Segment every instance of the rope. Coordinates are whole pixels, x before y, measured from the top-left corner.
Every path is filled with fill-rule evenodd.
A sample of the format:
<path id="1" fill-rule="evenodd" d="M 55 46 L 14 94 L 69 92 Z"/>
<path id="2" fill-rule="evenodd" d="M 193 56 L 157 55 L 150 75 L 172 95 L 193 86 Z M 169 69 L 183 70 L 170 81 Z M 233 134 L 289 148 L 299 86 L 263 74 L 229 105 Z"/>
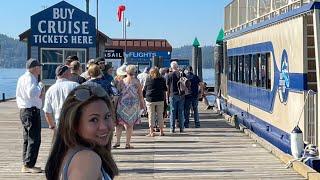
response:
<path id="1" fill-rule="evenodd" d="M 304 110 L 305 105 L 311 91 L 312 92 L 314 91 L 310 90 L 312 89 L 308 90 L 307 95 L 305 98 L 303 106 L 300 113 L 299 118 L 297 122 L 295 127 L 298 126 L 301 119 L 302 114 Z"/>

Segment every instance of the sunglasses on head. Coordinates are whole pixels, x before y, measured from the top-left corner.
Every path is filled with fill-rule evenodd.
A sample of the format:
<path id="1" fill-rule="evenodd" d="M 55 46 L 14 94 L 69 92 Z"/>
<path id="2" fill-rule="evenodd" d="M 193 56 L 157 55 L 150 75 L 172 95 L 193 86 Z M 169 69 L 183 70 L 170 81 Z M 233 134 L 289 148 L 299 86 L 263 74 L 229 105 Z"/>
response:
<path id="1" fill-rule="evenodd" d="M 82 102 L 85 101 L 94 96 L 100 97 L 104 97 L 108 94 L 107 93 L 102 87 L 96 86 L 90 86 L 84 85 L 86 86 L 82 86 L 76 90 L 75 91 L 74 96 L 77 100 Z"/>

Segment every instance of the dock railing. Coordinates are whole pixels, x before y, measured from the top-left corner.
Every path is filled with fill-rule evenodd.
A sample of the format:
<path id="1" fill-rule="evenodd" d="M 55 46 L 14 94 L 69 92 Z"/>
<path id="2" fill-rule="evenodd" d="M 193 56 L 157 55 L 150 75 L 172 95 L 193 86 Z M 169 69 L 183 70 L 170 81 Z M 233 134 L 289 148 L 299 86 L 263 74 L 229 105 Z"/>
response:
<path id="1" fill-rule="evenodd" d="M 304 122 L 304 140 L 306 144 L 314 144 L 318 146 L 318 127 L 317 116 L 318 118 L 317 108 L 318 104 L 317 99 L 318 94 L 315 92 L 311 90 L 309 90 L 305 98 L 306 98 L 304 110 L 305 113 L 304 114 L 305 121 Z"/>

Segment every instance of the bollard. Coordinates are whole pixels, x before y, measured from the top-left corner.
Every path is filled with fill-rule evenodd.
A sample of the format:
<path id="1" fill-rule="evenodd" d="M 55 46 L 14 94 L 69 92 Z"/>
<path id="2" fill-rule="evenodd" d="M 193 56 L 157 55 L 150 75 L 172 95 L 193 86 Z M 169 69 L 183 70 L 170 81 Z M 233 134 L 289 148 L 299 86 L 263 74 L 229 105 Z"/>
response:
<path id="1" fill-rule="evenodd" d="M 4 103 L 5 99 L 5 93 L 2 93 L 2 100 Z"/>
<path id="2" fill-rule="evenodd" d="M 238 115 L 233 115 L 233 119 L 235 126 L 236 129 L 240 129 L 239 122 L 237 116 Z"/>

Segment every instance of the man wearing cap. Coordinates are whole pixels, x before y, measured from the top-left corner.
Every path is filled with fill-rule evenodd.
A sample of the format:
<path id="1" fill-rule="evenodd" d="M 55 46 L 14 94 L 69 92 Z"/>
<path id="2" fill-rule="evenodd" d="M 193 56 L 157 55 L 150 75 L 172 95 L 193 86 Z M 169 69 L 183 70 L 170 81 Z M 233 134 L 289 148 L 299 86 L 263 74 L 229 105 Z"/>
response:
<path id="1" fill-rule="evenodd" d="M 68 80 L 71 76 L 70 70 L 68 66 L 64 65 L 61 65 L 56 68 L 56 75 L 57 79 L 55 83 L 48 89 L 45 96 L 45 100 L 43 110 L 44 110 L 46 119 L 48 123 L 50 129 L 55 130 L 56 130 L 59 123 L 59 119 L 60 113 L 63 103 L 68 95 L 73 89 L 79 85 L 78 83 Z"/>
<path id="2" fill-rule="evenodd" d="M 20 110 L 20 119 L 22 123 L 23 129 L 23 166 L 21 172 L 28 173 L 38 173 L 42 172 L 41 168 L 35 166 L 37 159 L 41 141 L 41 124 L 40 109 L 42 106 L 42 90 L 43 86 L 41 82 L 38 82 L 38 77 L 41 72 L 41 64 L 35 59 L 28 59 L 26 65 L 27 71 L 18 79 L 16 91 L 16 99 L 17 105 Z"/>
<path id="3" fill-rule="evenodd" d="M 192 107 L 194 114 L 194 118 L 195 128 L 200 128 L 200 123 L 199 119 L 198 106 L 199 86 L 201 81 L 199 77 L 197 75 L 193 74 L 193 70 L 191 66 L 188 66 L 185 70 L 187 79 L 191 82 L 191 86 L 189 90 L 187 91 L 186 91 L 184 108 L 184 112 L 185 120 L 184 124 L 185 128 L 189 128 L 189 122 L 190 108 Z"/>

